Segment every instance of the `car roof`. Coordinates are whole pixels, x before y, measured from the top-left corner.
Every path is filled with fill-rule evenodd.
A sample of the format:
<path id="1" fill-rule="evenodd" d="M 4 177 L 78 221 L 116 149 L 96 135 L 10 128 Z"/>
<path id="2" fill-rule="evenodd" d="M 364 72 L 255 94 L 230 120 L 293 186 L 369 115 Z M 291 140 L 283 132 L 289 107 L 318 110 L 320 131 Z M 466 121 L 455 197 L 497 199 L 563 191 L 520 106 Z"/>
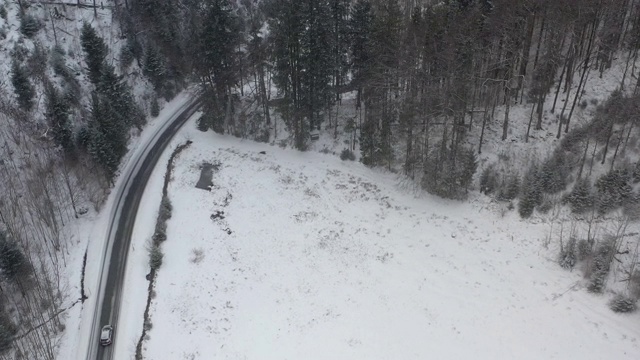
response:
<path id="1" fill-rule="evenodd" d="M 101 337 L 108 337 L 112 329 L 113 328 L 109 325 L 105 325 L 102 329 L 101 333 Z"/>

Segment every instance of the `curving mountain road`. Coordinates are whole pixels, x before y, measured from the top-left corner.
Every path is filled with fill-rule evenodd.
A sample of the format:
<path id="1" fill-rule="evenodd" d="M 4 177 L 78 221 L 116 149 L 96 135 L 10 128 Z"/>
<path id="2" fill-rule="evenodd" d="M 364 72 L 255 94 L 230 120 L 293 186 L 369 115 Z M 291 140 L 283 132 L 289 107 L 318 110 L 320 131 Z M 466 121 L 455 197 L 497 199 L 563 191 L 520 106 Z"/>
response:
<path id="1" fill-rule="evenodd" d="M 116 334 L 126 263 L 135 219 L 143 192 L 149 178 L 163 151 L 180 128 L 200 107 L 200 98 L 195 98 L 183 105 L 163 127 L 156 132 L 151 140 L 145 145 L 138 158 L 132 159 L 134 164 L 127 173 L 121 174 L 127 178 L 116 194 L 116 199 L 111 214 L 109 231 L 102 257 L 96 307 L 93 315 L 92 326 L 86 360 L 105 360 L 113 358 L 113 346 L 103 347 L 99 345 L 100 328 L 106 324 L 112 324 Z M 114 343 L 119 340 L 114 338 Z"/>

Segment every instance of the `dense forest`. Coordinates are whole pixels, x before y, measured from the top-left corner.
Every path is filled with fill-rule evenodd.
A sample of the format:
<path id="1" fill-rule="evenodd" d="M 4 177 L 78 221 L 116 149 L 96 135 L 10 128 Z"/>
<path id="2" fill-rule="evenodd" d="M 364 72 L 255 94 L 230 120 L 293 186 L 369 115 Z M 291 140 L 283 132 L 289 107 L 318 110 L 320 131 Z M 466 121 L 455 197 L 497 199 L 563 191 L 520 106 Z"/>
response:
<path id="1" fill-rule="evenodd" d="M 55 336 L 65 328 L 58 316 L 67 302 L 59 277 L 71 242 L 60 234 L 64 224 L 87 212 L 86 203 L 100 209 L 117 174 L 131 136 L 144 127 L 147 116 L 157 116 L 162 103 L 194 83 L 200 90 L 203 111 L 198 128 L 271 143 L 288 133 L 285 144 L 305 152 L 318 132 L 349 139 L 340 157 L 360 160 L 364 165 L 396 171 L 426 191 L 445 198 L 464 199 L 472 188 L 516 206 L 522 218 L 561 205 L 587 221 L 620 211 L 628 222 L 638 217 L 640 171 L 637 146 L 640 117 L 640 0 L 157 0 L 71 1 L 65 4 L 22 0 L 0 2 L 0 34 L 6 48 L 7 77 L 0 95 L 2 143 L 0 215 L 0 359 L 12 359 L 10 348 L 21 358 L 55 359 Z M 499 127 L 502 142 L 528 141 L 538 132 L 552 132 L 559 145 L 549 156 L 527 164 L 527 169 L 506 173 L 491 165 L 478 168 L 489 126 Z M 592 281 L 594 292 L 603 292 L 602 282 L 620 245 L 614 241 L 596 244 L 589 224 L 589 235 L 563 248 L 562 265 L 570 267 L 587 252 L 602 257 Z M 625 67 L 616 91 L 598 107 L 592 120 L 577 122 L 576 111 L 589 105 L 583 96 L 588 79 L 602 76 L 617 61 Z M 112 16 L 118 40 L 109 42 L 91 20 L 106 9 Z M 513 135 L 514 122 L 523 120 L 509 115 L 513 106 L 527 106 L 526 133 Z M 88 14 L 73 33 L 70 18 L 67 7 Z M 17 35 L 9 48 L 10 17 L 18 18 Z M 349 105 L 357 116 L 344 118 L 339 111 Z M 146 83 L 150 90 L 141 95 L 133 91 Z M 639 281 L 632 267 L 627 282 Z"/>
<path id="2" fill-rule="evenodd" d="M 171 90 L 188 76 L 196 76 L 202 88 L 205 110 L 200 127 L 269 142 L 278 131 L 274 116 L 282 119 L 296 149 L 305 151 L 315 130 L 332 129 L 336 138 L 339 132 L 353 132 L 357 138 L 346 151 L 360 150 L 360 161 L 369 166 L 397 167 L 432 193 L 446 197 L 463 198 L 477 168 L 475 154 L 481 153 L 487 124 L 500 122 L 503 141 L 507 139 L 512 121 L 509 115 L 511 105 L 525 104 L 531 108 L 524 141 L 537 131 L 553 129 L 559 139 L 573 129 L 572 119 L 577 108 L 585 105 L 582 96 L 588 77 L 601 76 L 618 56 L 626 57 L 626 69 L 619 85 L 621 101 L 633 104 L 639 85 L 636 63 L 640 43 L 639 8 L 638 1 L 601 0 L 585 1 L 349 1 L 345 0 L 299 1 L 274 0 L 261 2 L 189 1 L 182 6 L 172 1 L 131 1 L 131 10 L 120 13 L 131 37 L 150 28 L 149 40 L 131 39 L 140 53 L 146 72 L 160 93 Z M 594 125 L 589 134 L 601 138 L 599 144 L 607 144 L 604 159 L 613 144 L 616 158 L 621 142 L 616 139 L 620 120 L 631 133 L 635 108 L 626 107 L 614 126 L 605 108 L 600 120 L 606 124 Z M 358 122 L 339 122 L 337 108 L 345 94 L 355 92 Z M 543 122 L 545 110 L 557 116 L 553 124 Z M 468 146 L 468 137 L 480 138 L 475 148 Z M 163 54 L 160 61 L 155 60 L 157 52 Z"/>

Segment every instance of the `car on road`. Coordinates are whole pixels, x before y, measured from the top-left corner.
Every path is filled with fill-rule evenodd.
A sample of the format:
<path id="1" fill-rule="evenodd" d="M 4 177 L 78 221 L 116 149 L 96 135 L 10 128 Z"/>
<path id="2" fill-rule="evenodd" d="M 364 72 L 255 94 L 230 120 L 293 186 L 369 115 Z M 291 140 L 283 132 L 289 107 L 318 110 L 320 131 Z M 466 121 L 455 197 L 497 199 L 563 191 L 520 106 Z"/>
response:
<path id="1" fill-rule="evenodd" d="M 103 346 L 107 346 L 112 344 L 113 332 L 113 326 L 111 325 L 106 325 L 102 327 L 102 328 L 100 336 L 100 344 Z"/>

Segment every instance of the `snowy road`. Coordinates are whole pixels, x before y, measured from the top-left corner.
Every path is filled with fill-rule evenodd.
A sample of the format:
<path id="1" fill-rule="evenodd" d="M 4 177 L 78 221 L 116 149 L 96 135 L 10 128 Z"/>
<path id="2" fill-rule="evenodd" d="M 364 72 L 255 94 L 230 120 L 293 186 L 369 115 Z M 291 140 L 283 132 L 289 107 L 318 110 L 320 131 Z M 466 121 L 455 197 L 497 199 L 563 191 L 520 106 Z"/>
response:
<path id="1" fill-rule="evenodd" d="M 101 271 L 98 282 L 97 303 L 95 307 L 86 356 L 87 359 L 113 359 L 112 347 L 101 348 L 98 341 L 100 328 L 105 324 L 113 324 L 116 328 L 118 323 L 119 310 L 122 294 L 121 292 L 131 235 L 142 193 L 151 173 L 164 149 L 178 130 L 199 108 L 199 102 L 195 98 L 186 102 L 144 143 L 129 162 L 130 165 L 123 169 L 121 186 L 116 189 L 115 201 L 111 211 L 109 232 L 103 249 Z"/>

